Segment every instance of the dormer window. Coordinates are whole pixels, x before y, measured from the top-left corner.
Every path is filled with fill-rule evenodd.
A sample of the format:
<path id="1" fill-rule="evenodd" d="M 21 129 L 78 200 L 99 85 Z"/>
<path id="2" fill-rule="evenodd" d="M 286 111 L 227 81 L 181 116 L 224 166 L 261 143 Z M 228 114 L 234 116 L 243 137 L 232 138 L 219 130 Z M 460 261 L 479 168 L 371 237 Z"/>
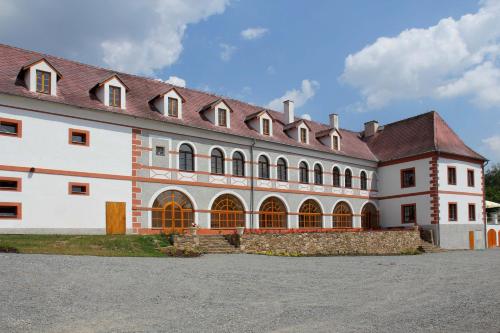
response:
<path id="1" fill-rule="evenodd" d="M 227 127 L 227 110 L 223 109 L 224 108 L 219 108 L 218 111 L 218 125 L 220 126 Z"/>
<path id="2" fill-rule="evenodd" d="M 339 137 L 335 135 L 333 136 L 332 137 L 332 141 L 333 139 L 332 145 L 334 150 L 339 150 Z"/>
<path id="3" fill-rule="evenodd" d="M 269 136 L 270 134 L 270 120 L 268 119 L 262 119 L 263 131 L 263 135 Z"/>
<path id="4" fill-rule="evenodd" d="M 178 118 L 178 108 L 179 102 L 177 98 L 169 97 L 168 98 L 168 116 Z"/>
<path id="5" fill-rule="evenodd" d="M 116 107 L 121 107 L 121 88 L 119 87 L 109 85 L 109 106 Z"/>
<path id="6" fill-rule="evenodd" d="M 306 144 L 307 142 L 307 129 L 305 128 L 300 128 L 300 142 Z"/>
<path id="7" fill-rule="evenodd" d="M 51 73 L 49 72 L 44 71 L 40 70 L 36 70 L 36 91 L 39 93 L 50 94 L 51 90 Z"/>

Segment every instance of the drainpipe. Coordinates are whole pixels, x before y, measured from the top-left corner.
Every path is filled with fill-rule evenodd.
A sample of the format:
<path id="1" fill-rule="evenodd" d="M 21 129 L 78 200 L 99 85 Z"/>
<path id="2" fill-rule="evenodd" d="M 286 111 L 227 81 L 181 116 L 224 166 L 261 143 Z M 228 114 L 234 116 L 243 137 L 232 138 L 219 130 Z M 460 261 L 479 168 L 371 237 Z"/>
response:
<path id="1" fill-rule="evenodd" d="M 255 138 L 253 141 L 251 145 L 250 146 L 251 169 L 251 173 L 250 198 L 250 228 L 253 229 L 254 227 L 254 175 L 254 149 L 256 142 Z"/>
<path id="2" fill-rule="evenodd" d="M 485 167 L 488 165 L 489 161 L 485 161 L 483 164 L 482 169 L 482 186 L 483 198 L 482 207 L 484 226 L 484 249 L 487 249 L 487 218 L 485 206 L 485 173 L 484 175 Z"/>

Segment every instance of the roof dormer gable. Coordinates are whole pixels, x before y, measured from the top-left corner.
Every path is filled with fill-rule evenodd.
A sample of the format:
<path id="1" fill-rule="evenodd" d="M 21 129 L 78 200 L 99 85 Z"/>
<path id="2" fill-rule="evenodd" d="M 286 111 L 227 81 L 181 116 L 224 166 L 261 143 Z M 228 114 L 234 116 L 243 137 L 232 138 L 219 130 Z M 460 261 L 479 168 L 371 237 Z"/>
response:
<path id="1" fill-rule="evenodd" d="M 200 114 L 201 112 L 213 125 L 229 128 L 231 127 L 231 114 L 233 111 L 226 102 L 226 101 L 222 99 L 218 99 L 213 102 L 207 105 L 200 110 Z"/>
<path id="2" fill-rule="evenodd" d="M 106 79 L 98 83 L 91 89 L 95 94 L 98 99 L 106 106 L 114 107 L 122 109 L 126 109 L 126 94 L 129 90 L 128 88 L 120 78 L 117 74 L 113 74 Z"/>
<path id="3" fill-rule="evenodd" d="M 47 59 L 41 57 L 41 59 L 23 66 L 20 73 L 28 90 L 34 93 L 41 93 L 54 96 L 57 96 L 57 81 L 63 77 L 55 67 L 51 65 Z"/>
<path id="4" fill-rule="evenodd" d="M 249 125 L 252 128 L 262 135 L 267 136 L 273 136 L 273 118 L 267 110 L 262 110 L 249 115 L 248 115 L 245 120 Z"/>
<path id="5" fill-rule="evenodd" d="M 183 97 L 176 88 L 173 87 L 162 93 L 153 98 L 150 102 L 159 112 L 165 116 L 175 118 L 182 119 L 183 107 L 183 103 L 185 103 L 185 99 Z"/>
<path id="6" fill-rule="evenodd" d="M 311 129 L 305 120 L 301 119 L 299 119 L 289 124 L 284 127 L 284 131 L 292 138 L 301 143 L 305 144 L 309 144 L 310 140 L 310 137 Z"/>
<path id="7" fill-rule="evenodd" d="M 330 128 L 316 133 L 316 138 L 323 144 L 333 150 L 340 150 L 340 146 L 341 136 L 340 131 L 334 128 Z"/>

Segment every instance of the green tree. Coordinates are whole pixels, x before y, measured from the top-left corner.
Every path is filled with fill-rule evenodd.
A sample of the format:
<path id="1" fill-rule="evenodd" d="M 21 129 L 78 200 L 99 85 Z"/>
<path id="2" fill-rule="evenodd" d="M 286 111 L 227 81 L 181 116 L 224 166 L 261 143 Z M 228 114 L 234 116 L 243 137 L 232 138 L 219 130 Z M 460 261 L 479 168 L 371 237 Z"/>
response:
<path id="1" fill-rule="evenodd" d="M 485 173 L 485 182 L 486 200 L 492 201 L 500 203 L 500 163 L 491 166 Z"/>

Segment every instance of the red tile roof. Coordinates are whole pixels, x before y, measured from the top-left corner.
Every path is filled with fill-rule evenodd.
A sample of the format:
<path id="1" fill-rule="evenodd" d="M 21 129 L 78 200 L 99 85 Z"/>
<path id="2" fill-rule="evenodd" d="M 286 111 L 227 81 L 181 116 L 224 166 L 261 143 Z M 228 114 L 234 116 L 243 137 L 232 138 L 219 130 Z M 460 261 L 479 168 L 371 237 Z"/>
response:
<path id="1" fill-rule="evenodd" d="M 485 158 L 468 147 L 445 122 L 437 112 L 432 111 L 410 118 L 406 119 L 383 126 L 376 134 L 365 139 L 372 152 L 376 155 L 379 160 L 384 162 L 417 155 L 429 152 L 438 152 L 454 154 L 480 160 L 486 160 Z"/>
<path id="2" fill-rule="evenodd" d="M 363 139 L 361 133 L 339 129 L 342 139 L 341 150 L 334 153 L 312 135 L 309 144 L 302 144 L 289 137 L 284 130 L 286 122 L 284 113 L 266 109 L 236 100 L 200 91 L 175 86 L 175 88 L 185 101 L 183 105 L 183 119 L 179 119 L 163 116 L 154 109 L 149 102 L 156 96 L 160 95 L 174 86 L 160 81 L 105 69 L 35 52 L 0 44 L 0 93 L 10 94 L 114 113 L 122 114 L 164 122 L 169 122 L 252 138 L 321 151 L 327 153 L 348 156 L 372 161 L 387 160 L 419 153 L 429 149 L 439 150 L 477 158 L 483 158 L 465 145 L 441 119 L 435 121 L 437 134 L 434 133 L 434 126 L 429 127 L 426 120 L 429 116 L 423 115 L 385 126 L 384 130 L 368 140 Z M 23 66 L 41 59 L 45 58 L 64 77 L 58 81 L 57 96 L 33 93 L 27 90 L 18 75 Z M 127 109 L 123 110 L 105 106 L 89 91 L 93 86 L 116 73 L 129 89 L 127 93 Z M 219 127 L 208 121 L 199 111 L 221 99 L 233 110 L 230 128 Z M 248 116 L 266 110 L 273 119 L 273 137 L 264 136 L 251 128 L 245 121 Z M 303 120 L 313 133 L 329 130 L 330 126 L 311 121 Z M 439 144 L 434 144 L 434 137 Z M 419 117 L 426 118 L 421 121 Z"/>

